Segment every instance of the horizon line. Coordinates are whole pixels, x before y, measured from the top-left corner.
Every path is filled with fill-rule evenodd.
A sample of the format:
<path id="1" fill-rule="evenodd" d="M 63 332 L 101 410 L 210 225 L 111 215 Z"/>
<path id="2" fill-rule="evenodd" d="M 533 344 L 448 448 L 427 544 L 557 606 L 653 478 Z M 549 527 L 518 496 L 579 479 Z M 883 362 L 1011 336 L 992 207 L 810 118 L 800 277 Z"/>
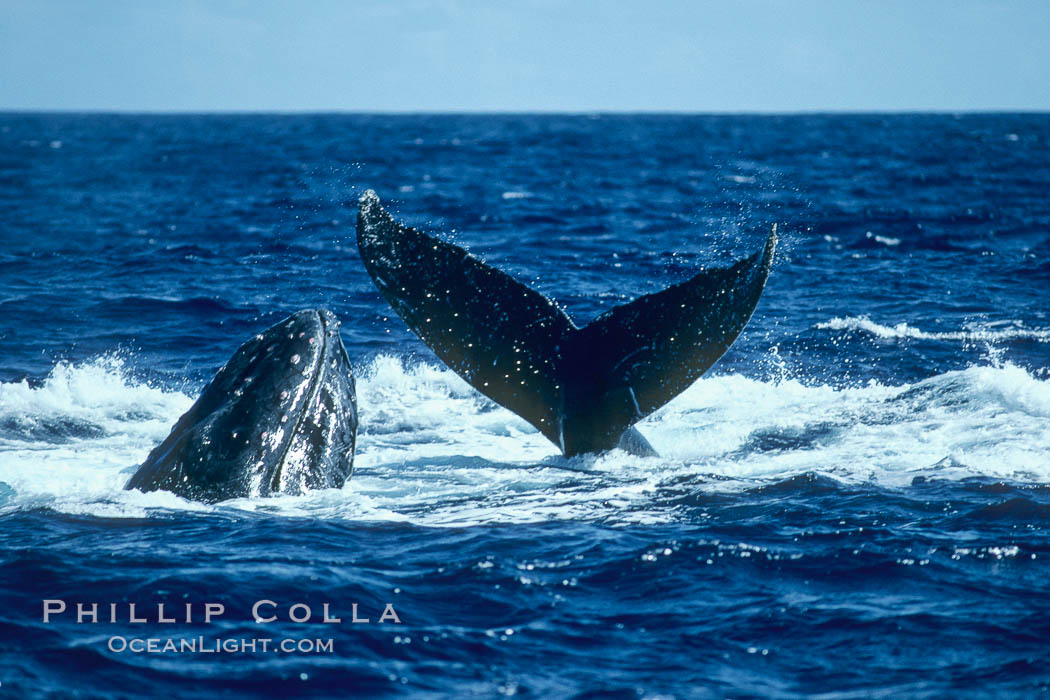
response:
<path id="1" fill-rule="evenodd" d="M 567 110 L 545 109 L 507 110 L 500 109 L 394 110 L 322 109 L 202 109 L 48 108 L 17 108 L 0 107 L 0 115 L 75 115 L 172 116 L 322 116 L 326 115 L 363 116 L 624 116 L 890 116 L 917 115 L 1050 115 L 1050 108 L 1008 108 L 966 109 L 935 108 L 929 109 L 812 109 L 784 110 L 690 110 L 660 109 Z"/>

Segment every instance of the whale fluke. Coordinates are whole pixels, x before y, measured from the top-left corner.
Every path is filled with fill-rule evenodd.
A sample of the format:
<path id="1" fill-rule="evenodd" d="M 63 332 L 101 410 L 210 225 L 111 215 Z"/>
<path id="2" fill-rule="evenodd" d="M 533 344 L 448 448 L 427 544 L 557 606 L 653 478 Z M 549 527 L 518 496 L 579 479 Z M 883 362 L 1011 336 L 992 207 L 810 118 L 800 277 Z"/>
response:
<path id="1" fill-rule="evenodd" d="M 632 426 L 686 389 L 730 347 L 753 313 L 769 273 L 777 240 L 775 225 L 761 251 L 727 268 L 705 270 L 684 282 L 609 310 L 581 329 L 550 299 L 481 261 L 459 247 L 397 223 L 381 206 L 377 195 L 369 189 L 361 198 L 357 229 L 360 255 L 377 288 L 403 320 L 447 365 L 485 395 L 524 418 L 568 456 L 620 447 L 637 452 L 652 453 L 646 441 Z"/>
<path id="2" fill-rule="evenodd" d="M 239 497 L 299 494 L 312 489 L 341 487 L 351 474 L 358 421 L 354 378 L 338 332 L 339 321 L 327 310 L 305 310 L 292 315 L 241 346 L 172 429 L 168 437 L 152 451 L 126 485 L 125 489 L 166 490 L 192 500 L 214 502 Z"/>

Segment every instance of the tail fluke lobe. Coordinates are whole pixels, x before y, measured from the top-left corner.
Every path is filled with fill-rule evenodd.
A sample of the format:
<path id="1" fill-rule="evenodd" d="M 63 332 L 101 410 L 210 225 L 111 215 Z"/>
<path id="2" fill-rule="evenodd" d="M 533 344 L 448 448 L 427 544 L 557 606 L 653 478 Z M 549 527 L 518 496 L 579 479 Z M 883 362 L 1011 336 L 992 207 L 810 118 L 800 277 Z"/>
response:
<path id="1" fill-rule="evenodd" d="M 498 270 L 486 265 L 459 247 L 398 224 L 381 206 L 375 193 L 369 190 L 361 199 L 357 231 L 360 255 L 377 288 L 403 320 L 445 363 L 480 392 L 524 418 L 555 444 L 559 434 L 557 408 L 560 403 L 558 353 L 575 328 L 567 316 L 550 300 Z"/>
<path id="2" fill-rule="evenodd" d="M 763 250 L 729 267 L 702 271 L 689 280 L 612 309 L 572 335 L 563 352 L 562 365 L 565 372 L 562 416 L 564 440 L 562 448 L 567 455 L 609 449 L 617 445 L 626 430 L 685 390 L 725 353 L 745 326 L 757 304 L 769 272 L 777 239 L 774 227 Z"/>
<path id="3" fill-rule="evenodd" d="M 587 384 L 581 391 L 571 387 L 566 400 L 570 405 L 567 414 L 594 423 L 597 418 L 609 433 L 619 433 L 659 408 L 690 386 L 726 352 L 743 329 L 756 307 L 770 270 L 777 241 L 775 225 L 762 250 L 730 267 L 705 270 L 684 282 L 617 307 L 599 317 L 577 333 L 571 346 L 573 361 L 566 364 L 578 367 Z M 586 407 L 597 396 L 604 397 L 598 406 Z M 585 432 L 595 434 L 596 425 Z"/>
<path id="4" fill-rule="evenodd" d="M 730 267 L 704 271 L 685 282 L 615 308 L 579 330 L 553 302 L 505 274 L 483 263 L 460 248 L 398 224 L 381 208 L 377 195 L 370 191 L 362 198 L 357 230 L 362 259 L 376 286 L 405 322 L 446 364 L 482 393 L 523 417 L 569 456 L 621 447 L 643 455 L 653 450 L 631 426 L 685 390 L 730 347 L 754 311 L 768 275 L 776 243 L 775 226 L 762 251 Z"/>

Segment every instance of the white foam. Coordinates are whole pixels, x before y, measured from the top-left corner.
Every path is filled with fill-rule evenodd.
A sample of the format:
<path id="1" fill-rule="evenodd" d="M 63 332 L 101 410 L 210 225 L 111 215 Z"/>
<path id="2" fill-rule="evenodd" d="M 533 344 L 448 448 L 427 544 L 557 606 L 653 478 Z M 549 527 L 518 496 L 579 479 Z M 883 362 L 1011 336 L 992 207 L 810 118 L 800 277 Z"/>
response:
<path id="1" fill-rule="evenodd" d="M 1050 482 L 1050 384 L 1013 365 L 973 367 L 898 386 L 875 384 L 851 388 L 811 385 L 795 380 L 763 381 L 733 374 L 704 378 L 639 426 L 662 456 L 642 459 L 618 451 L 568 460 L 519 417 L 486 400 L 448 369 L 382 356 L 360 369 L 357 382 L 361 422 L 354 476 L 344 489 L 268 499 L 243 499 L 215 506 L 192 504 L 170 494 L 128 492 L 121 489 L 133 469 L 166 434 L 193 397 L 135 381 L 118 360 L 106 359 L 78 366 L 59 364 L 39 388 L 22 383 L 0 384 L 0 481 L 10 485 L 2 509 L 47 506 L 68 512 L 135 518 L 162 509 L 237 509 L 364 520 L 398 520 L 441 526 L 570 518 L 604 518 L 612 521 L 659 522 L 675 517 L 668 489 L 685 480 L 696 490 L 733 489 L 813 471 L 844 480 L 904 485 L 919 473 L 955 478 L 977 475 Z M 48 438 L 32 431 L 66 423 L 99 427 L 83 436 Z"/>
<path id="2" fill-rule="evenodd" d="M 128 380 L 121 360 L 111 356 L 78 366 L 59 363 L 41 386 L 33 388 L 26 382 L 0 384 L 0 480 L 11 486 L 23 497 L 75 495 L 90 498 L 111 496 L 127 478 L 119 472 L 141 462 L 150 449 L 165 437 L 172 423 L 192 402 L 190 397 Z"/>
<path id="3" fill-rule="evenodd" d="M 894 247 L 900 245 L 902 239 L 887 236 L 877 235 L 870 231 L 866 232 L 866 237 L 884 245 L 891 247 Z"/>
<path id="4" fill-rule="evenodd" d="M 1008 327 L 989 327 L 960 330 L 927 332 L 903 322 L 890 326 L 872 321 L 868 316 L 844 317 L 839 317 L 817 324 L 815 328 L 830 330 L 862 331 L 880 338 L 963 341 L 971 343 L 978 342 L 993 343 L 1017 339 L 1029 339 L 1041 342 L 1050 342 L 1050 329 L 1028 329 L 1015 325 Z"/>
<path id="5" fill-rule="evenodd" d="M 526 191 L 506 191 L 502 193 L 502 199 L 506 200 L 519 199 L 527 199 L 533 197 L 533 193 Z"/>

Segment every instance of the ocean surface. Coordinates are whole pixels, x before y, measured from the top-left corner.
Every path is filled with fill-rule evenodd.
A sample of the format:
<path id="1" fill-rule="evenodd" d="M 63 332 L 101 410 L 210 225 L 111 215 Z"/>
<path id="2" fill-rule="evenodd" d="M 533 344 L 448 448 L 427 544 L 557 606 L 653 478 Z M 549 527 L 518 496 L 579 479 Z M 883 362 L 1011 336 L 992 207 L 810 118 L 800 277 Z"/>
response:
<path id="1" fill-rule="evenodd" d="M 0 125 L 0 697 L 230 697 L 320 695 L 583 698 L 1032 696 L 1050 684 L 1050 115 L 639 116 L 47 115 L 5 113 Z M 399 219 L 455 242 L 557 300 L 580 325 L 615 305 L 756 251 L 774 222 L 782 239 L 764 296 L 738 343 L 699 381 L 638 427 L 662 456 L 642 459 L 617 451 L 567 460 L 523 420 L 479 395 L 438 361 L 378 296 L 359 260 L 354 233 L 357 199 L 371 187 Z M 335 311 L 356 375 L 361 422 L 354 476 L 342 490 L 206 505 L 121 487 L 239 344 L 295 310 L 313 306 Z M 293 641 L 293 650 L 206 651 L 206 646 L 262 638 Z M 198 640 L 197 651 L 133 651 L 148 639 Z M 76 604 L 98 602 L 99 622 L 77 621 Z M 251 608 L 262 599 L 277 618 L 255 623 Z M 44 600 L 63 600 L 68 609 L 43 621 Z M 225 612 L 204 624 L 205 604 L 223 605 Z M 398 620 L 378 621 L 389 603 Z"/>

